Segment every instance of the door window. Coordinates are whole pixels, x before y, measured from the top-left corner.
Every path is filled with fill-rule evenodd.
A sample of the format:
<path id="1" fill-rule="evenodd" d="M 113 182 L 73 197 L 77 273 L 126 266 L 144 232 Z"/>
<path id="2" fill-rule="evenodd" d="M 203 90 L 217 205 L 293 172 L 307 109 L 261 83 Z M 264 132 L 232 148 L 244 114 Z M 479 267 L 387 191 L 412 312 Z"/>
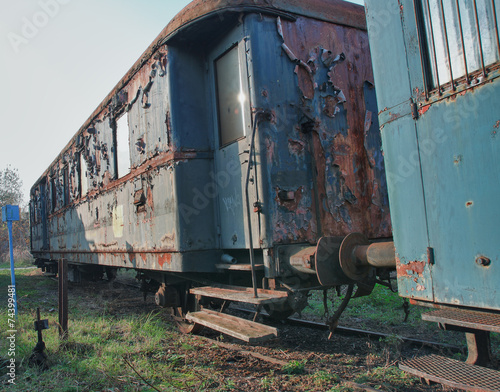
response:
<path id="1" fill-rule="evenodd" d="M 217 90 L 217 94 L 219 133 L 220 147 L 224 146 L 232 143 L 246 136 L 245 129 L 245 111 L 248 110 L 249 100 L 245 91 L 238 46 L 235 46 L 215 61 L 215 73 Z"/>

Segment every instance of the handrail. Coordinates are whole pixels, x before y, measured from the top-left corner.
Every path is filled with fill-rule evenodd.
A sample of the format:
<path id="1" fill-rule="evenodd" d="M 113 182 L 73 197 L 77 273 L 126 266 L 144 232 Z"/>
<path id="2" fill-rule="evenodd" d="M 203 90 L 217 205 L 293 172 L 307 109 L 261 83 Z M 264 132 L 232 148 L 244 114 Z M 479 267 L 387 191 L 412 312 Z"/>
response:
<path id="1" fill-rule="evenodd" d="M 258 298 L 256 279 L 254 253 L 252 231 L 251 217 L 251 213 L 249 195 L 249 191 L 250 173 L 252 169 L 252 159 L 255 147 L 255 137 L 257 126 L 258 118 L 262 115 L 267 113 L 263 110 L 258 110 L 255 114 L 249 154 L 245 188 L 246 205 L 247 215 L 247 221 L 249 244 L 250 261 L 252 277 L 252 283 L 254 294 L 254 298 Z"/>

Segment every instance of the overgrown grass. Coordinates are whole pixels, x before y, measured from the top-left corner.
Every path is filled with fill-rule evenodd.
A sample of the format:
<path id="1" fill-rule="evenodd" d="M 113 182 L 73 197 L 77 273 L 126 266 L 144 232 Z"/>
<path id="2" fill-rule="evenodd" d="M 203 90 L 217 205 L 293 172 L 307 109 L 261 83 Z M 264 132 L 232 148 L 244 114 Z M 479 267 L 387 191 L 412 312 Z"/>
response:
<path id="1" fill-rule="evenodd" d="M 40 274 L 39 270 L 17 270 L 16 274 L 19 315 L 16 325 L 16 384 L 8 389 L 15 392 L 47 390 L 84 392 L 89 391 L 127 392 L 132 391 L 197 391 L 206 390 L 223 391 L 242 390 L 238 380 L 227 375 L 224 370 L 228 366 L 225 359 L 218 359 L 217 352 L 220 348 L 191 336 L 180 335 L 175 326 L 167 322 L 159 311 L 143 306 L 140 297 L 132 311 L 122 305 L 129 299 L 114 298 L 115 292 L 105 289 L 98 292 L 69 288 L 70 335 L 67 341 L 60 341 L 58 334 L 57 280 Z M 400 371 L 393 365 L 400 353 L 401 341 L 397 332 L 378 342 L 371 342 L 370 353 L 363 360 L 353 355 L 336 359 L 337 364 L 344 372 L 341 376 L 322 365 L 321 360 L 294 359 L 282 368 L 265 373 L 256 383 L 263 391 L 284 390 L 283 383 L 304 385 L 303 391 L 352 391 L 352 387 L 341 383 L 346 374 L 357 374 L 352 381 L 388 391 L 410 391 L 419 381 Z M 404 313 L 402 309 L 402 299 L 382 287 L 377 287 L 372 296 L 353 300 L 342 319 L 361 328 L 367 323 L 400 328 Z M 49 369 L 43 372 L 28 366 L 28 360 L 37 341 L 37 334 L 33 328 L 37 306 L 41 309 L 42 318 L 49 318 L 50 329 L 44 332 Z M 7 357 L 7 287 L 10 283 L 10 271 L 0 271 L 0 319 L 0 365 Z M 416 324 L 437 333 L 437 326 L 420 321 L 421 309 L 414 307 L 407 325 L 414 331 Z M 322 317 L 322 296 L 315 293 L 311 299 L 310 314 Z M 7 380 L 6 369 L 0 367 L 0 386 Z M 494 351 L 499 345 L 498 334 L 492 335 Z M 325 355 L 325 363 L 332 361 L 331 356 Z M 122 308 L 116 304 L 120 299 Z M 216 353 L 207 357 L 207 352 Z M 341 301 L 335 298 L 337 304 Z"/>
<path id="2" fill-rule="evenodd" d="M 27 258 L 25 259 L 15 259 L 14 266 L 16 268 L 25 268 L 34 267 L 34 259 Z M 0 269 L 10 268 L 10 261 L 6 261 L 8 262 L 0 262 Z"/>
<path id="3" fill-rule="evenodd" d="M 418 378 L 410 375 L 393 366 L 387 367 L 378 367 L 368 372 L 357 377 L 355 381 L 362 384 L 369 384 L 378 389 L 386 391 L 407 391 L 418 382 Z"/>
<path id="4" fill-rule="evenodd" d="M 377 285 L 369 296 L 351 299 L 350 303 L 342 316 L 341 320 L 347 320 L 358 323 L 359 328 L 363 328 L 367 327 L 366 322 L 371 321 L 378 324 L 388 326 L 394 326 L 401 325 L 405 317 L 403 306 L 404 300 L 396 293 L 394 293 L 385 287 Z M 312 293 L 308 308 L 304 310 L 304 314 L 310 314 L 316 317 L 324 317 L 323 292 L 317 291 Z M 328 296 L 328 303 L 330 316 L 343 299 L 338 297 L 334 290 L 330 290 Z M 411 307 L 408 323 L 420 322 L 422 308 L 416 307 Z"/>
<path id="5" fill-rule="evenodd" d="M 52 390 L 57 391 L 134 391 L 153 390 L 141 377 L 162 391 L 201 390 L 218 378 L 218 374 L 207 366 L 200 366 L 186 355 L 193 347 L 185 343 L 173 326 L 165 322 L 158 313 L 154 312 L 139 315 L 129 314 L 118 319 L 98 307 L 102 304 L 98 297 L 70 297 L 70 333 L 67 341 L 60 341 L 58 334 L 57 298 L 53 295 L 57 287 L 57 281 L 40 275 L 37 271 L 23 271 L 16 272 L 19 315 L 16 325 L 16 384 L 8 388 L 12 391 Z M 43 334 L 48 360 L 49 369 L 43 372 L 28 366 L 28 360 L 37 341 L 37 334 L 33 327 L 36 306 L 41 308 L 42 318 L 48 318 L 50 327 Z M 0 333 L 0 358 L 7 359 L 7 311 L 7 287 L 10 281 L 10 271 L 0 271 L 0 287 L 6 288 L 1 296 Z M 3 367 L 0 374 L 0 385 L 7 380 L 7 370 Z M 88 307 L 90 300 L 94 306 Z"/>

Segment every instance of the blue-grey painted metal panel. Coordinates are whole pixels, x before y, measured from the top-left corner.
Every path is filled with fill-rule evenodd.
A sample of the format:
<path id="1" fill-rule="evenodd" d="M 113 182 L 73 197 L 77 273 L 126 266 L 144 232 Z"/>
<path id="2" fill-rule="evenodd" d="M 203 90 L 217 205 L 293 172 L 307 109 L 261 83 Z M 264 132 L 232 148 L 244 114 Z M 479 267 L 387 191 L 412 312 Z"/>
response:
<path id="1" fill-rule="evenodd" d="M 384 111 L 392 108 L 409 99 L 411 95 L 411 88 L 409 82 L 406 53 L 406 47 L 404 39 L 401 33 L 402 25 L 400 15 L 401 9 L 398 1 L 373 1 L 367 0 L 365 6 L 365 8 L 373 70 L 376 83 L 378 106 L 380 111 Z"/>
<path id="2" fill-rule="evenodd" d="M 399 291 L 402 296 L 444 304 L 495 309 L 500 309 L 500 294 L 498 290 L 500 253 L 498 242 L 500 235 L 500 211 L 495 199 L 500 191 L 500 148 L 497 135 L 499 126 L 500 84 L 497 70 L 489 70 L 484 80 L 479 79 L 468 87 L 463 79 L 456 81 L 456 91 L 445 85 L 440 94 L 424 81 L 427 64 L 420 51 L 426 43 L 418 31 L 415 2 L 410 0 L 383 2 L 367 0 L 367 21 L 370 38 L 379 106 L 383 108 L 379 114 L 382 132 L 383 146 L 388 176 L 388 184 L 395 243 L 398 260 L 398 275 Z"/>
<path id="3" fill-rule="evenodd" d="M 497 204 L 500 191 L 500 141 L 495 127 L 500 119 L 500 79 L 491 83 L 458 97 L 452 102 L 441 101 L 435 104 L 416 122 L 420 141 L 436 140 L 436 144 L 421 142 L 421 159 L 431 245 L 435 250 L 435 265 L 433 269 L 433 280 L 436 302 L 500 309 L 500 293 L 498 285 L 500 281 L 500 209 Z M 491 260 L 491 266 L 482 266 L 477 264 L 475 259 L 481 255 Z"/>

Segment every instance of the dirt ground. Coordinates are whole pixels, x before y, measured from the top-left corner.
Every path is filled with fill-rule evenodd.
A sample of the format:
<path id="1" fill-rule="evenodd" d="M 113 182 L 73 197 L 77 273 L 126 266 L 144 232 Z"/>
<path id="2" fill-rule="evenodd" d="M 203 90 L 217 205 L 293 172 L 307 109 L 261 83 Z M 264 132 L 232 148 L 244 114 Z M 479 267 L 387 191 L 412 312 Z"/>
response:
<path id="1" fill-rule="evenodd" d="M 278 338 L 262 344 L 252 346 L 205 328 L 198 336 L 189 335 L 189 344 L 197 348 L 180 353 L 187 359 L 202 366 L 210 365 L 223 374 L 225 380 L 231 380 L 232 390 L 251 391 L 325 391 L 373 390 L 396 391 L 455 391 L 440 385 L 425 385 L 420 380 L 408 377 L 397 369 L 398 363 L 406 358 L 432 353 L 449 356 L 451 351 L 434 347 L 427 347 L 403 343 L 396 338 L 382 341 L 378 338 L 345 336 L 337 333 L 328 341 L 328 332 L 290 325 L 284 322 L 265 322 L 280 329 Z M 159 308 L 154 304 L 154 296 L 149 294 L 145 302 L 136 282 L 130 275 L 120 276 L 111 283 L 101 283 L 69 284 L 70 307 L 72 298 L 83 298 L 92 308 L 96 296 L 106 302 L 106 312 L 118 318 L 122 315 L 158 312 L 168 325 L 171 321 L 166 311 Z M 412 336 L 413 331 L 419 338 L 435 341 L 435 336 L 422 336 L 422 330 L 412 331 L 410 324 L 393 333 L 404 331 L 406 336 Z M 204 385 L 206 389 L 218 390 L 220 381 L 215 381 L 210 385 Z M 287 369 L 282 363 L 296 365 Z M 252 353 L 260 354 L 262 358 L 256 358 Z M 179 334 L 179 339 L 187 336 Z"/>

